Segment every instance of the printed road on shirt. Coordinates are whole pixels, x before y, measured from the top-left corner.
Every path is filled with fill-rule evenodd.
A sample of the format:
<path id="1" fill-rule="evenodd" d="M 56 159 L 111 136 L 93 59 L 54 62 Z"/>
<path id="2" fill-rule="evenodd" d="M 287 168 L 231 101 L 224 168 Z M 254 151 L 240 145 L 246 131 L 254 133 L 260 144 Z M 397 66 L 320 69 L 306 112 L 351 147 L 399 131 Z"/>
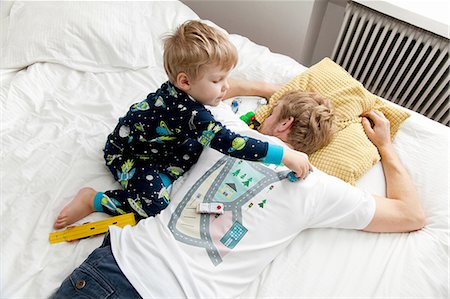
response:
<path id="1" fill-rule="evenodd" d="M 176 240 L 192 246 L 203 247 L 206 251 L 212 262 L 216 266 L 222 262 L 222 258 L 232 250 L 245 236 L 248 230 L 245 226 L 245 219 L 243 219 L 242 207 L 268 186 L 271 191 L 272 184 L 286 178 L 288 170 L 277 172 L 261 163 L 242 160 L 230 157 L 225 155 L 209 169 L 188 191 L 173 213 L 168 225 Z M 219 215 L 213 214 L 197 213 L 197 207 L 199 203 L 222 203 L 224 207 L 224 213 Z M 264 204 L 260 202 L 259 207 L 264 209 Z"/>

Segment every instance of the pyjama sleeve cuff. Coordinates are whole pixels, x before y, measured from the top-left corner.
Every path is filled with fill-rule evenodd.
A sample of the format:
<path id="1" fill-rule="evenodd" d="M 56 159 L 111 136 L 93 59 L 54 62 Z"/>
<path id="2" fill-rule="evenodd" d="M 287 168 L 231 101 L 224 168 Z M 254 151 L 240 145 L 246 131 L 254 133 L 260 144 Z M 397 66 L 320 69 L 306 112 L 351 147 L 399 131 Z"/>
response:
<path id="1" fill-rule="evenodd" d="M 281 163 L 284 152 L 284 150 L 282 146 L 271 144 L 269 144 L 268 147 L 267 155 L 266 156 L 262 162 L 270 164 L 273 164 L 280 165 Z"/>

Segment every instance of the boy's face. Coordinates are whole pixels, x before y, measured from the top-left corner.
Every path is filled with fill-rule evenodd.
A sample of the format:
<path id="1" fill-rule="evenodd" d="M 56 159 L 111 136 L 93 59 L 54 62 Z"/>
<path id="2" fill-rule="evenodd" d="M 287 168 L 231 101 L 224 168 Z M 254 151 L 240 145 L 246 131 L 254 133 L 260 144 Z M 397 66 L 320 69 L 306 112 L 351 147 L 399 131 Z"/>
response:
<path id="1" fill-rule="evenodd" d="M 205 66 L 205 68 L 202 76 L 190 82 L 190 86 L 188 91 L 185 91 L 197 101 L 205 105 L 216 106 L 220 103 L 229 87 L 228 81 L 228 77 L 231 70 L 224 70 L 219 66 Z"/>

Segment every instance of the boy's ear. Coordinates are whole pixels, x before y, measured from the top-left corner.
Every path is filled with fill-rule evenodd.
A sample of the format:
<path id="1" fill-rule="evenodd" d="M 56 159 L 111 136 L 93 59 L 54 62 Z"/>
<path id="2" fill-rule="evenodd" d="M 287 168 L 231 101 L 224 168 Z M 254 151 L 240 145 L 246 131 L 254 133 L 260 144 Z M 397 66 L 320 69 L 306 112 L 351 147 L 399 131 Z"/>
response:
<path id="1" fill-rule="evenodd" d="M 190 89 L 190 80 L 187 74 L 183 72 L 179 72 L 176 78 L 176 86 L 180 89 L 186 92 L 187 91 Z"/>

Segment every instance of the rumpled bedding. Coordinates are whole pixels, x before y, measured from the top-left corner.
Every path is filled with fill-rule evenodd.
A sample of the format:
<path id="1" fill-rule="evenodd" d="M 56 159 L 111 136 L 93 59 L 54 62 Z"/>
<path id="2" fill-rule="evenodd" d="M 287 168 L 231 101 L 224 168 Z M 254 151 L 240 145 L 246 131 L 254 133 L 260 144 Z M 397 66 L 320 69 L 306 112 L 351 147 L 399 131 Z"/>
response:
<path id="1" fill-rule="evenodd" d="M 162 64 L 161 38 L 185 20 L 199 17 L 181 2 L 136 2 L 124 9 L 123 3 L 75 2 L 42 3 L 16 1 L 8 14 L 2 11 L 2 57 L 0 65 L 1 134 L 1 184 L 0 227 L 1 253 L 0 298 L 48 298 L 71 271 L 83 261 L 92 250 L 100 245 L 102 236 L 51 246 L 48 239 L 54 220 L 64 205 L 85 185 L 103 191 L 117 186 L 104 164 L 102 150 L 106 137 L 131 104 L 141 100 L 167 79 Z M 334 229 L 315 229 L 302 232 L 242 294 L 242 298 L 281 297 L 414 297 L 447 298 L 449 294 L 448 279 L 449 195 L 448 128 L 411 111 L 412 116 L 403 124 L 393 144 L 417 186 L 426 213 L 427 225 L 421 231 L 404 234 L 380 234 Z M 285 83 L 306 68 L 290 58 L 274 53 L 242 36 L 230 35 L 231 39 L 238 49 L 239 63 L 232 75 L 239 78 Z M 358 186 L 373 193 L 385 195 L 385 184 L 381 164 L 377 164 L 358 182 Z M 84 218 L 80 223 L 102 219 L 107 215 L 96 213 Z M 242 105 L 241 110 L 256 108 L 255 101 Z M 140 31 L 134 35 L 130 28 Z"/>

